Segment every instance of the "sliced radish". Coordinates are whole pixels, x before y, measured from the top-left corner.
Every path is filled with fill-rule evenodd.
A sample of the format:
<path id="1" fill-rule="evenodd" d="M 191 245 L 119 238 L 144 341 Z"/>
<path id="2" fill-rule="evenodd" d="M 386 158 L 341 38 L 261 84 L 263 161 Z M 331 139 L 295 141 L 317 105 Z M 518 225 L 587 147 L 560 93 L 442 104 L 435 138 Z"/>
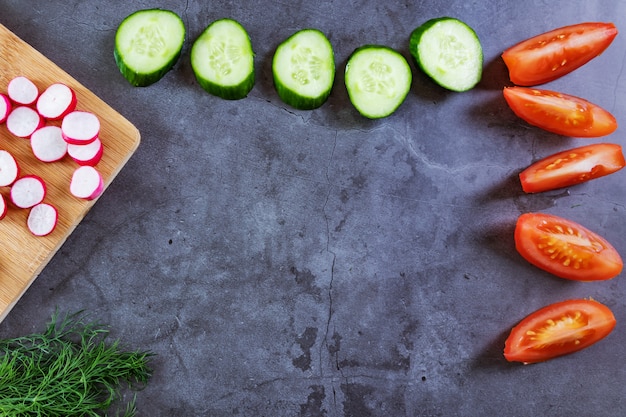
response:
<path id="1" fill-rule="evenodd" d="M 6 201 L 4 195 L 0 194 L 0 220 L 4 218 L 6 216 L 7 210 L 7 206 Z"/>
<path id="2" fill-rule="evenodd" d="M 8 96 L 0 93 L 0 123 L 4 123 L 6 120 L 11 111 L 12 107 L 11 102 Z"/>
<path id="3" fill-rule="evenodd" d="M 11 153 L 5 150 L 0 150 L 0 186 L 9 186 L 13 184 L 18 177 L 20 172 L 19 165 L 17 161 Z"/>
<path id="4" fill-rule="evenodd" d="M 30 137 L 30 142 L 33 153 L 36 158 L 43 162 L 54 162 L 60 160 L 67 154 L 68 146 L 67 142 L 63 139 L 60 126 L 48 125 L 37 129 Z"/>
<path id="5" fill-rule="evenodd" d="M 61 127 L 64 139 L 71 144 L 86 144 L 92 142 L 98 137 L 100 129 L 100 122 L 98 117 L 94 113 L 83 111 L 74 111 L 67 114 L 63 119 Z"/>
<path id="6" fill-rule="evenodd" d="M 74 111 L 77 103 L 76 94 L 71 88 L 64 84 L 60 83 L 56 83 L 51 85 L 41 94 L 37 100 L 37 110 L 42 117 L 51 120 L 57 120 L 62 118 L 69 113 Z"/>
<path id="7" fill-rule="evenodd" d="M 43 126 L 44 122 L 43 118 L 40 116 L 38 112 L 30 107 L 24 106 L 18 106 L 11 111 L 6 120 L 6 125 L 9 131 L 15 136 L 23 138 L 28 138 L 34 131 Z"/>
<path id="8" fill-rule="evenodd" d="M 50 234 L 55 229 L 58 219 L 58 210 L 53 206 L 46 203 L 41 203 L 32 207 L 27 218 L 27 225 L 32 234 L 36 236 L 44 236 Z"/>
<path id="9" fill-rule="evenodd" d="M 70 191 L 73 196 L 80 198 L 90 200 L 97 198 L 104 190 L 104 183 L 101 175 L 93 166 L 81 166 L 74 171 L 70 184 Z"/>
<path id="10" fill-rule="evenodd" d="M 35 175 L 26 175 L 16 180 L 12 185 L 10 193 L 13 204 L 20 208 L 30 208 L 42 202 L 46 194 L 46 186 L 44 181 L 39 177 Z"/>
<path id="11" fill-rule="evenodd" d="M 85 165 L 94 166 L 98 164 L 103 154 L 103 146 L 101 140 L 97 138 L 92 142 L 84 145 L 67 144 L 67 151 L 69 155 L 74 161 L 80 165 Z"/>
<path id="12" fill-rule="evenodd" d="M 7 90 L 9 98 L 18 105 L 24 105 L 28 106 L 35 103 L 39 95 L 39 91 L 36 85 L 29 79 L 23 76 L 18 76 L 11 80 L 8 85 Z"/>

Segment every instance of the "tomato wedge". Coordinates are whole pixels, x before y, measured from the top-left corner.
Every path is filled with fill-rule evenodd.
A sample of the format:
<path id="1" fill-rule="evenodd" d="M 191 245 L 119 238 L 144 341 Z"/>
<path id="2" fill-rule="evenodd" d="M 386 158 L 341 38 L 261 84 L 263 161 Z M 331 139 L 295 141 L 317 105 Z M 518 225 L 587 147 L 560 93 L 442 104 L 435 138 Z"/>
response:
<path id="1" fill-rule="evenodd" d="M 560 152 L 537 161 L 521 172 L 519 176 L 523 191 L 527 193 L 536 193 L 570 186 L 611 174 L 623 168 L 626 164 L 621 145 L 606 143 L 597 143 Z"/>
<path id="2" fill-rule="evenodd" d="M 525 213 L 518 218 L 514 234 L 515 246 L 520 255 L 530 263 L 560 278 L 581 281 L 595 281 L 611 279 L 619 274 L 623 267 L 623 262 L 619 254 L 611 244 L 599 235 L 577 223 L 554 215 L 539 213 Z"/>
<path id="3" fill-rule="evenodd" d="M 503 93 L 505 100 L 516 115 L 530 124 L 550 132 L 561 135 L 585 138 L 605 136 L 617 130 L 617 121 L 613 115 L 599 106 L 579 97 L 548 90 L 523 87 L 505 87 Z"/>
<path id="4" fill-rule="evenodd" d="M 608 307 L 593 300 L 577 299 L 555 303 L 538 310 L 525 318 L 513 328 L 505 343 L 504 356 L 509 362 L 521 362 L 525 364 L 541 362 L 560 356 L 572 353 L 586 348 L 602 339 L 611 333 L 616 323 L 615 317 Z"/>
<path id="5" fill-rule="evenodd" d="M 585 22 L 556 29 L 527 39 L 509 48 L 503 52 L 502 57 L 509 71 L 510 79 L 514 84 L 524 86 L 533 86 L 549 82 L 569 73 L 585 64 L 602 53 L 612 42 L 618 31 L 613 23 L 593 22 Z"/>

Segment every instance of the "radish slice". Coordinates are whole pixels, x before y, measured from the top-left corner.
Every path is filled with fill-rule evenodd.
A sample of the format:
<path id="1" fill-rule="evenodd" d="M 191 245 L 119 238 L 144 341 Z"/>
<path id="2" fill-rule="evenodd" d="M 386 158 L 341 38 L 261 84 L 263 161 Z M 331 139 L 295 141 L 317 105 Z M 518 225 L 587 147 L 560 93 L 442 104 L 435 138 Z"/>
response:
<path id="1" fill-rule="evenodd" d="M 77 103 L 76 94 L 71 88 L 64 84 L 60 83 L 56 83 L 51 85 L 41 94 L 37 100 L 37 110 L 42 117 L 51 120 L 57 120 L 62 118 L 69 113 L 74 111 Z"/>
<path id="2" fill-rule="evenodd" d="M 27 175 L 20 178 L 13 183 L 10 194 L 13 204 L 20 208 L 30 208 L 42 202 L 46 194 L 46 186 L 44 182 L 40 177 L 33 175 Z"/>
<path id="3" fill-rule="evenodd" d="M 39 91 L 36 85 L 29 79 L 23 76 L 19 76 L 12 79 L 9 83 L 7 89 L 8 95 L 11 100 L 17 104 L 29 106 L 35 103 L 39 95 Z"/>
<path id="4" fill-rule="evenodd" d="M 104 183 L 101 175 L 93 166 L 81 166 L 74 171 L 70 184 L 70 191 L 73 196 L 80 198 L 90 200 L 97 198 L 104 190 Z"/>
<path id="5" fill-rule="evenodd" d="M 4 123 L 6 120 L 11 111 L 12 107 L 11 102 L 8 96 L 4 94 L 0 94 L 0 123 Z"/>
<path id="6" fill-rule="evenodd" d="M 30 138 L 30 142 L 33 153 L 36 158 L 43 162 L 54 162 L 63 158 L 67 153 L 68 145 L 62 136 L 61 128 L 53 125 L 49 125 L 40 128 L 33 133 Z"/>
<path id="7" fill-rule="evenodd" d="M 18 163 L 11 153 L 5 150 L 0 150 L 0 186 L 9 186 L 15 182 L 19 175 L 20 171 Z"/>
<path id="8" fill-rule="evenodd" d="M 100 128 L 100 122 L 97 116 L 91 112 L 81 111 L 73 111 L 66 115 L 63 119 L 61 127 L 64 139 L 71 144 L 86 144 L 92 142 L 98 137 Z"/>
<path id="9" fill-rule="evenodd" d="M 58 218 L 58 213 L 55 207 L 46 203 L 41 203 L 32 207 L 27 218 L 27 225 L 32 234 L 36 236 L 44 236 L 50 234 L 55 229 Z"/>
<path id="10" fill-rule="evenodd" d="M 34 131 L 43 126 L 44 122 L 43 118 L 39 114 L 38 112 L 31 108 L 26 106 L 20 106 L 13 109 L 10 113 L 6 121 L 7 129 L 14 135 L 23 138 L 28 138 Z"/>
<path id="11" fill-rule="evenodd" d="M 0 194 L 0 220 L 4 218 L 6 216 L 7 210 L 7 206 L 6 201 L 4 195 Z"/>
<path id="12" fill-rule="evenodd" d="M 97 138 L 92 142 L 85 145 L 79 145 L 71 144 L 67 145 L 67 151 L 69 155 L 74 161 L 80 165 L 85 165 L 94 166 L 98 164 L 103 154 L 103 146 L 101 140 Z"/>

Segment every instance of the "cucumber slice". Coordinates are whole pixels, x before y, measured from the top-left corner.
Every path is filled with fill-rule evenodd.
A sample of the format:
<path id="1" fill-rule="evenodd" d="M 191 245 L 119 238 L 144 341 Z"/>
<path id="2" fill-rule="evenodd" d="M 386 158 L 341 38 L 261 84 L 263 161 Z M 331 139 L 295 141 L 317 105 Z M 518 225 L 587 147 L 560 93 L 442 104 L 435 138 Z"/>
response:
<path id="1" fill-rule="evenodd" d="M 482 76 L 483 56 L 482 46 L 478 37 L 472 28 L 460 20 L 449 17 L 444 17 L 429 20 L 413 31 L 410 37 L 409 45 L 411 54 L 419 68 L 440 86 L 450 90 L 460 92 L 470 90 L 480 81 Z"/>
<path id="2" fill-rule="evenodd" d="M 208 93 L 226 99 L 234 100 L 246 97 L 255 84 L 254 61 L 254 54 L 248 33 L 240 23 L 234 20 L 225 18 L 217 20 L 210 24 L 196 40 L 191 48 L 191 65 L 198 82 Z"/>
<path id="3" fill-rule="evenodd" d="M 316 29 L 304 29 L 295 33 L 280 44 L 277 48 L 273 58 L 272 68 L 275 87 L 280 98 L 287 104 L 297 109 L 306 110 L 314 109 L 321 106 L 327 99 L 330 94 L 334 82 L 335 72 L 335 64 L 333 48 L 327 37 L 320 31 Z"/>
<path id="4" fill-rule="evenodd" d="M 125 18 L 120 24 L 116 32 L 114 52 L 115 61 L 121 73 L 134 86 L 147 86 L 161 79 L 173 66 L 177 61 L 181 53 L 185 36 L 185 27 L 183 22 L 177 14 L 171 11 L 162 9 L 144 9 L 135 12 Z"/>
<path id="5" fill-rule="evenodd" d="M 365 45 L 356 49 L 349 58 L 345 70 L 345 83 L 350 100 L 356 109 L 364 116 L 372 119 L 386 117 L 392 114 L 404 101 L 411 87 L 412 77 L 411 69 L 405 57 L 390 47 L 378 45 Z"/>

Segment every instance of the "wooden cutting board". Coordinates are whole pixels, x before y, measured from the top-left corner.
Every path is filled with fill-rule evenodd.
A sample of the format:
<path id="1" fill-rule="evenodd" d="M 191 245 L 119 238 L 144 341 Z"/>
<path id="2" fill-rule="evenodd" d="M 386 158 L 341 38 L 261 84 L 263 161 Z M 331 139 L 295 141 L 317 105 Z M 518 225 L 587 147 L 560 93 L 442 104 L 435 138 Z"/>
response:
<path id="1" fill-rule="evenodd" d="M 73 197 L 69 192 L 69 183 L 73 172 L 79 165 L 67 156 L 59 162 L 47 163 L 40 162 L 33 156 L 28 139 L 18 138 L 10 134 L 4 123 L 0 125 L 0 148 L 11 152 L 20 164 L 21 173 L 38 175 L 45 180 L 48 192 L 44 201 L 54 205 L 59 212 L 59 220 L 56 228 L 50 235 L 38 238 L 29 232 L 26 225 L 28 210 L 15 207 L 8 203 L 8 212 L 0 222 L 0 321 L 2 321 L 62 245 L 97 200 L 86 201 Z M 8 82 L 13 78 L 20 75 L 27 77 L 37 85 L 41 92 L 52 83 L 61 82 L 73 88 L 77 96 L 77 110 L 91 111 L 99 117 L 101 124 L 100 139 L 104 146 L 104 155 L 96 167 L 103 177 L 105 184 L 105 190 L 139 146 L 140 133 L 132 124 L 90 91 L 36 50 L 0 24 L 0 92 L 6 93 Z M 0 193 L 9 201 L 9 187 L 0 187 Z M 47 123 L 60 125 L 59 121 Z"/>

